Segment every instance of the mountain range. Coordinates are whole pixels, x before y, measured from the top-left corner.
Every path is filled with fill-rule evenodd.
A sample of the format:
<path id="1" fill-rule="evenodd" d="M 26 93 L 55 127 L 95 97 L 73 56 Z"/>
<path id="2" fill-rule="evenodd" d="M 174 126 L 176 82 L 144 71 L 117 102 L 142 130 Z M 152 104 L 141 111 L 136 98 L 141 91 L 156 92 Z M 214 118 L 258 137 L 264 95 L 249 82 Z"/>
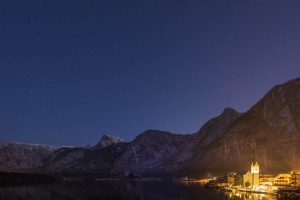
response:
<path id="1" fill-rule="evenodd" d="M 169 132 L 154 130 L 148 130 L 137 136 L 132 142 L 125 142 L 120 138 L 107 135 L 103 135 L 100 141 L 95 146 L 85 147 L 55 147 L 44 145 L 23 144 L 21 143 L 0 141 L 0 171 L 7 172 L 20 172 L 43 173 L 59 176 L 89 176 L 103 178 L 110 177 L 125 178 L 130 177 L 134 178 L 143 177 L 180 177 L 187 176 L 196 178 L 205 177 L 209 175 L 222 175 L 227 172 L 249 170 L 253 155 L 254 149 L 256 149 L 257 159 L 262 173 L 270 173 L 287 172 L 300 169 L 300 77 L 272 88 L 265 96 L 245 113 L 240 113 L 231 108 L 225 108 L 221 114 L 205 123 L 195 134 L 173 134 Z"/>

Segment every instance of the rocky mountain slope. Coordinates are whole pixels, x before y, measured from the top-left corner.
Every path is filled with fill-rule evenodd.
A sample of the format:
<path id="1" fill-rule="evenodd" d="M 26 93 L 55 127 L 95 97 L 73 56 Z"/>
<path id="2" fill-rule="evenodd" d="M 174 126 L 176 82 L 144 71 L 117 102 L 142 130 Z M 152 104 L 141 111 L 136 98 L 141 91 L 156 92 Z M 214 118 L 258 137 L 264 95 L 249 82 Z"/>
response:
<path id="1" fill-rule="evenodd" d="M 240 113 L 230 108 L 224 109 L 220 116 L 212 119 L 205 123 L 197 133 L 187 135 L 173 134 L 164 131 L 150 130 L 144 132 L 131 142 L 125 142 L 120 138 L 104 135 L 95 146 L 87 148 L 65 148 L 51 147 L 43 145 L 31 145 L 15 143 L 0 142 L 0 171 L 36 171 L 61 175 L 84 175 L 102 177 L 162 177 L 178 177 L 182 176 L 203 177 L 209 173 L 220 175 L 230 171 L 239 171 L 248 170 L 253 156 L 254 147 L 256 148 L 258 161 L 262 172 L 272 173 L 287 172 L 293 169 L 300 169 L 300 77 L 281 85 L 276 86 L 267 93 L 261 100 L 245 113 Z"/>
<path id="2" fill-rule="evenodd" d="M 0 171 L 20 171 L 18 172 L 34 171 L 40 167 L 44 166 L 47 162 L 47 159 L 52 155 L 54 151 L 58 149 L 58 147 L 54 147 L 45 145 L 33 144 L 25 144 L 13 142 L 8 142 L 0 141 Z"/>
<path id="3" fill-rule="evenodd" d="M 78 175 L 106 177 L 109 176 L 109 171 L 113 166 L 117 158 L 124 152 L 127 145 L 121 138 L 115 137 L 107 135 L 103 135 L 101 139 L 94 147 L 86 148 L 79 148 L 81 147 L 73 148 L 61 148 L 54 152 L 48 160 L 47 164 L 44 166 L 43 171 L 49 172 L 58 175 Z"/>
<path id="4" fill-rule="evenodd" d="M 153 130 L 149 130 L 138 136 L 135 140 L 128 145 L 126 151 L 117 159 L 115 164 L 113 168 L 110 173 L 120 177 L 129 176 L 133 176 L 137 177 L 144 176 L 171 176 L 177 173 L 178 170 L 182 168 L 187 161 L 190 160 L 193 154 L 192 150 L 193 146 L 193 135 L 186 135 L 172 134 L 168 132 L 165 132 Z"/>
<path id="5" fill-rule="evenodd" d="M 189 168 L 192 174 L 203 174 L 203 172 L 219 173 L 220 174 L 229 171 L 249 170 L 251 161 L 253 157 L 254 147 L 257 151 L 257 158 L 261 171 L 269 173 L 288 172 L 293 169 L 297 171 L 300 167 L 300 86 L 300 79 L 298 78 L 281 85 L 277 85 L 272 89 L 256 104 L 248 111 L 232 122 L 224 132 L 221 137 L 215 142 L 210 144 L 202 153 L 197 162 L 193 162 L 192 167 Z"/>

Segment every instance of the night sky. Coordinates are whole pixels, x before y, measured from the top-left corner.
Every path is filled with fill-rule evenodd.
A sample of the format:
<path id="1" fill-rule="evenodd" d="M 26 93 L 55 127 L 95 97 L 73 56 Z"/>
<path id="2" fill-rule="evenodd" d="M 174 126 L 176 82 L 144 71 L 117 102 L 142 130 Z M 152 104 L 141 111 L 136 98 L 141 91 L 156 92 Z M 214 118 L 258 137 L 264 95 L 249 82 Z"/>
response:
<path id="1" fill-rule="evenodd" d="M 59 0 L 21 1 L 10 0 L 0 2 L 0 140 L 57 145 L 68 145 L 83 146 L 97 143 L 102 134 L 110 134 L 131 141 L 139 134 L 148 129 L 166 130 L 175 133 L 194 133 L 208 120 L 218 115 L 227 107 L 231 107 L 240 112 L 245 112 L 275 85 L 300 76 L 300 1 L 254 0 L 245 1 L 237 0 L 94 0 Z"/>

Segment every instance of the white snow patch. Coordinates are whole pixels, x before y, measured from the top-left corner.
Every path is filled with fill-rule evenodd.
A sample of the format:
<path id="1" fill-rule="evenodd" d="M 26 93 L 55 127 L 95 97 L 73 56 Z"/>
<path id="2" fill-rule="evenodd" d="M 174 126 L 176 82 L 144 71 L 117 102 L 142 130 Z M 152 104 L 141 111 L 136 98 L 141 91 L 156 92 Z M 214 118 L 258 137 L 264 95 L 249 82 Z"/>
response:
<path id="1" fill-rule="evenodd" d="M 103 135 L 100 141 L 96 146 L 97 147 L 103 148 L 109 146 L 113 144 L 119 143 L 123 143 L 124 141 L 124 140 L 118 137 L 107 135 Z"/>

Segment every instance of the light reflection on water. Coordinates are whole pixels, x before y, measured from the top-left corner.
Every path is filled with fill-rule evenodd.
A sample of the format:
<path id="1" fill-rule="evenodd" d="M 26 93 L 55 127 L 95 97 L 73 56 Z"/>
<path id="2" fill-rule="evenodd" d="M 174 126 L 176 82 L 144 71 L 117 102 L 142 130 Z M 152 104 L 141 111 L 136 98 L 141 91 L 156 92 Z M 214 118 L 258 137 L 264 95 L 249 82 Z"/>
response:
<path id="1" fill-rule="evenodd" d="M 232 193 L 222 193 L 215 190 L 210 190 L 206 189 L 198 183 L 183 183 L 171 181 L 99 181 L 97 182 L 70 182 L 68 183 L 60 182 L 52 184 L 36 186 L 26 186 L 4 187 L 0 187 L 0 199 L 11 200 L 76 200 L 121 199 L 128 199 L 133 200 L 137 199 L 148 200 L 205 200 L 223 200 L 230 199 L 243 200 L 276 199 L 272 197 L 260 194 L 252 194 L 240 193 L 236 194 Z"/>
<path id="2" fill-rule="evenodd" d="M 277 200 L 277 197 L 273 195 L 262 194 L 258 193 L 254 193 L 238 192 L 227 192 L 223 194 L 227 197 L 228 200 Z"/>

